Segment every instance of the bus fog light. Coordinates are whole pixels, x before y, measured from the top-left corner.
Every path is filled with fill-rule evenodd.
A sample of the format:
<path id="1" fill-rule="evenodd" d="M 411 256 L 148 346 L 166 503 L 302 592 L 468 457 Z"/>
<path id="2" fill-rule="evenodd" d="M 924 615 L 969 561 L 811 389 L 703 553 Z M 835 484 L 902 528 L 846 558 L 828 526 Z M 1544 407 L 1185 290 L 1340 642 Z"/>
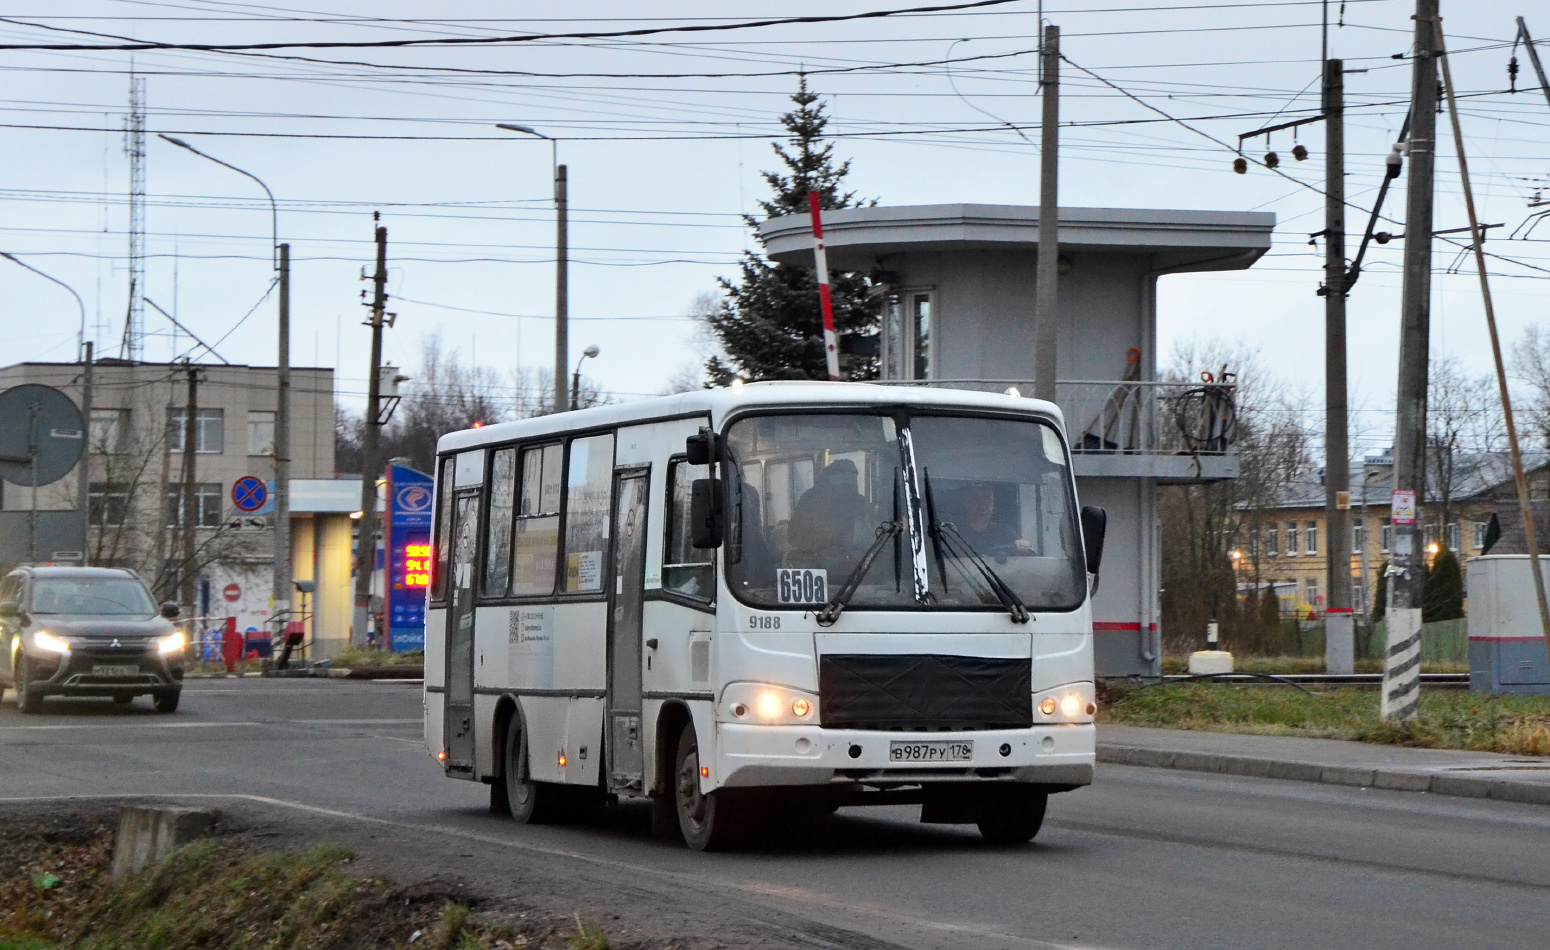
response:
<path id="1" fill-rule="evenodd" d="M 1049 751 L 1053 749 L 1055 742 L 1053 737 L 1049 736 L 1046 736 L 1041 739 L 1041 746 L 1044 751 Z"/>
<path id="2" fill-rule="evenodd" d="M 748 711 L 746 705 L 739 703 L 732 706 L 731 710 L 736 717 L 741 718 L 745 717 Z"/>
<path id="3" fill-rule="evenodd" d="M 771 692 L 767 692 L 760 695 L 757 701 L 757 709 L 760 717 L 766 719 L 774 719 L 780 716 L 781 710 L 781 700 L 779 696 Z"/>
<path id="4" fill-rule="evenodd" d="M 1039 706 L 1040 712 L 1047 716 L 1053 715 L 1056 711 L 1057 707 L 1057 701 L 1052 697 L 1046 697 L 1041 702 Z"/>
<path id="5" fill-rule="evenodd" d="M 1064 715 L 1068 717 L 1075 717 L 1080 711 L 1082 707 L 1081 698 L 1074 694 L 1067 694 L 1061 701 L 1061 710 Z"/>
<path id="6" fill-rule="evenodd" d="M 799 697 L 793 701 L 791 709 L 793 714 L 798 717 L 804 717 L 808 715 L 811 710 L 811 704 L 804 698 Z"/>

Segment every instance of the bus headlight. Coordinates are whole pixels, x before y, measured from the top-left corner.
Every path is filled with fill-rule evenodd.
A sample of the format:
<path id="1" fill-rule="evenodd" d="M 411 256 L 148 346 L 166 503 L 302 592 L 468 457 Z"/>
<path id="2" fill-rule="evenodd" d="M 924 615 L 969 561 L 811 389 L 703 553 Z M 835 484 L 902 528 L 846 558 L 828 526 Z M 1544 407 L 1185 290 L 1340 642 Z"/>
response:
<path id="1" fill-rule="evenodd" d="M 719 721 L 755 724 L 802 724 L 816 722 L 817 697 L 805 691 L 777 685 L 741 682 L 727 685 L 718 708 Z"/>
<path id="2" fill-rule="evenodd" d="M 60 654 L 70 653 L 70 643 L 64 639 L 53 635 L 45 631 L 40 630 L 33 634 L 33 643 L 35 647 L 45 651 Z"/>
<path id="3" fill-rule="evenodd" d="M 1037 712 L 1035 718 L 1037 723 L 1090 723 L 1094 721 L 1096 706 L 1094 684 L 1090 682 L 1077 682 L 1034 693 L 1034 706 Z"/>

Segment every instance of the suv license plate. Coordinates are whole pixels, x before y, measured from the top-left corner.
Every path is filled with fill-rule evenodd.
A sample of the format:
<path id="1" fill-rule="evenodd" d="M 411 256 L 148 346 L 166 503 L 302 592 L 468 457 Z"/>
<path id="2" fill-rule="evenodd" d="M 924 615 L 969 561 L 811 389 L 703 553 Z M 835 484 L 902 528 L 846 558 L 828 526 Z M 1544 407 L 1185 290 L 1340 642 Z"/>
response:
<path id="1" fill-rule="evenodd" d="M 136 665 L 102 664 L 95 664 L 92 671 L 94 676 L 111 677 L 134 677 L 140 675 L 140 668 Z"/>
<path id="2" fill-rule="evenodd" d="M 973 742 L 923 741 L 914 742 L 904 741 L 892 741 L 890 745 L 890 760 L 896 762 L 923 762 L 968 761 L 972 760 Z"/>

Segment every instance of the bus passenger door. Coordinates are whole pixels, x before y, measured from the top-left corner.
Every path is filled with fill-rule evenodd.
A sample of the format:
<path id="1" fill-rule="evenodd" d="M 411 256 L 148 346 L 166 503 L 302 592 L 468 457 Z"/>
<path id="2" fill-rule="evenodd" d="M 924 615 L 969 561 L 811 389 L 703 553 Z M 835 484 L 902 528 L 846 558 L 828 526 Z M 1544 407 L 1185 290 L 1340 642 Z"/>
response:
<path id="1" fill-rule="evenodd" d="M 645 556 L 648 472 L 640 471 L 617 474 L 614 485 L 612 563 L 614 578 L 611 586 L 608 638 L 608 786 L 611 791 L 642 791 L 643 774 L 642 709 L 642 600 Z"/>
<path id="2" fill-rule="evenodd" d="M 449 607 L 446 632 L 444 747 L 446 754 L 445 767 L 450 771 L 472 771 L 474 764 L 473 660 L 474 656 L 474 601 L 480 491 L 459 491 L 454 497 L 454 516 L 449 584 Z"/>

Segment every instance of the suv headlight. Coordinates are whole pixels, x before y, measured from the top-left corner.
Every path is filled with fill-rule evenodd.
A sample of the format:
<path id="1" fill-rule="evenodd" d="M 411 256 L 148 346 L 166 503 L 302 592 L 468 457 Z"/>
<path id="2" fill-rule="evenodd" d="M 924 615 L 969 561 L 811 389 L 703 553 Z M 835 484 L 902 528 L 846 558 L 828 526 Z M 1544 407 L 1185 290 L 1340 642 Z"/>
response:
<path id="1" fill-rule="evenodd" d="M 783 686 L 743 682 L 727 685 L 718 706 L 718 719 L 725 722 L 741 722 L 755 724 L 816 724 L 818 720 L 818 697 L 812 693 Z"/>
<path id="2" fill-rule="evenodd" d="M 42 650 L 54 653 L 63 654 L 70 652 L 70 643 L 64 639 L 53 635 L 45 631 L 41 630 L 34 633 L 32 637 L 34 646 Z"/>
<path id="3" fill-rule="evenodd" d="M 159 638 L 157 642 L 158 654 L 167 655 L 182 650 L 186 642 L 185 636 L 180 630 L 173 633 Z"/>
<path id="4" fill-rule="evenodd" d="M 1095 689 L 1093 682 L 1077 682 L 1037 692 L 1033 696 L 1036 723 L 1092 723 L 1096 712 Z"/>

